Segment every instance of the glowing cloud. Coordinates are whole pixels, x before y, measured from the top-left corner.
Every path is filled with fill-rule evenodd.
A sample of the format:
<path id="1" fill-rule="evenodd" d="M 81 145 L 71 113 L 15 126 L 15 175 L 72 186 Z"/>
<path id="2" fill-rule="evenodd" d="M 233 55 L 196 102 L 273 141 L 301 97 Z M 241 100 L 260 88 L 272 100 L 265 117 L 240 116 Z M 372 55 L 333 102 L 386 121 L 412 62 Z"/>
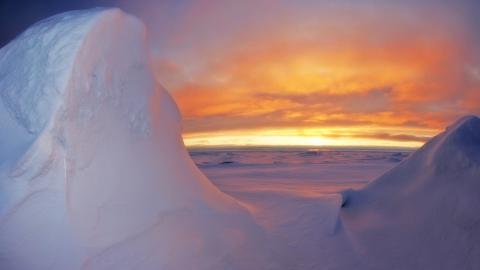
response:
<path id="1" fill-rule="evenodd" d="M 184 137 L 188 145 L 256 144 L 261 145 L 344 145 L 417 146 L 459 115 L 480 113 L 480 58 L 476 48 L 480 39 L 476 30 L 473 10 L 478 9 L 478 4 L 468 1 L 452 3 L 401 1 L 366 1 L 248 1 L 236 2 L 196 1 L 175 6 L 175 23 L 168 32 L 160 24 L 151 36 L 153 46 L 158 50 L 155 63 L 158 79 L 172 92 L 184 116 Z M 150 17 L 160 10 L 147 5 L 140 13 Z M 152 29 L 158 20 L 151 19 Z"/>

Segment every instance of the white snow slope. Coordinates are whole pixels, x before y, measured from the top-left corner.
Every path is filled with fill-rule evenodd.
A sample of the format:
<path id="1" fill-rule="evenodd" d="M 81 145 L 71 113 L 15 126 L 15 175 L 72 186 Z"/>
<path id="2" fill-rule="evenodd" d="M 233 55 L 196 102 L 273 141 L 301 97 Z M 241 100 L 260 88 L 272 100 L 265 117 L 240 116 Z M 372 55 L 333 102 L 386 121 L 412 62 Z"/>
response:
<path id="1" fill-rule="evenodd" d="M 149 57 L 146 45 L 146 30 L 141 22 L 117 9 L 93 9 L 95 10 L 69 12 L 52 17 L 37 23 L 0 50 L 0 225 L 0 269 L 17 270 L 56 269 L 66 270 L 85 269 L 250 269 L 262 264 L 261 246 L 264 233 L 253 221 L 248 211 L 233 199 L 221 192 L 198 171 L 185 150 L 181 137 L 181 121 L 176 105 L 167 93 L 156 83 L 148 62 Z M 256 253 L 243 253 L 255 246 Z"/>
<path id="2" fill-rule="evenodd" d="M 369 269 L 480 269 L 480 118 L 473 116 L 468 116 L 461 119 L 431 140 L 402 163 L 371 183 L 362 190 L 345 192 L 345 205 L 341 212 L 342 225 L 354 248 L 361 256 Z"/>

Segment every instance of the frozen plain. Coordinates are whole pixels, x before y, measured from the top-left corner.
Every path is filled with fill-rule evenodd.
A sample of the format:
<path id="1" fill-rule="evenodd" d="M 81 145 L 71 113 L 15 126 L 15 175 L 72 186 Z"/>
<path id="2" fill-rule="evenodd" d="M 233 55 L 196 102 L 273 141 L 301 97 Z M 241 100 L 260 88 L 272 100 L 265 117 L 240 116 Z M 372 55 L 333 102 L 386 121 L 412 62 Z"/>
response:
<path id="1" fill-rule="evenodd" d="M 414 150 L 400 149 L 371 149 L 287 148 L 281 149 L 269 148 L 219 149 L 192 149 L 189 154 L 200 169 L 219 189 L 235 198 L 248 208 L 258 222 L 269 232 L 270 239 L 277 247 L 282 247 L 283 269 L 358 269 L 361 260 L 355 259 L 356 254 L 347 246 L 343 246 L 338 240 L 339 229 L 338 218 L 342 202 L 341 191 L 349 189 L 359 189 L 398 164 Z M 340 255 L 351 257 L 342 259 Z"/>

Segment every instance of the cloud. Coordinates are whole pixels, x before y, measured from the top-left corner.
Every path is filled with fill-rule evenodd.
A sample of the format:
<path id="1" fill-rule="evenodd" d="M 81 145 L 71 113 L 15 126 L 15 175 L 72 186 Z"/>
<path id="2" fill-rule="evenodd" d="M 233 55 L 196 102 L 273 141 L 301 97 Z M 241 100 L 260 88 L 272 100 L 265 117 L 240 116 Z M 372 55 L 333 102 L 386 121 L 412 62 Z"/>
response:
<path id="1" fill-rule="evenodd" d="M 196 69 L 190 69 L 190 81 L 171 90 L 185 117 L 185 131 L 192 132 L 237 129 L 259 129 L 267 127 L 319 127 L 327 128 L 336 126 L 351 127 L 402 127 L 406 130 L 415 127 L 438 131 L 460 115 L 479 112 L 478 52 L 472 49 L 472 34 L 464 3 L 436 5 L 432 2 L 417 5 L 412 2 L 401 3 L 394 1 L 381 5 L 368 5 L 369 1 L 359 1 L 361 4 L 327 4 L 323 2 L 307 11 L 301 4 L 293 4 L 296 8 L 273 24 L 269 18 L 257 27 L 248 26 L 246 31 L 227 33 L 229 40 L 222 39 L 223 48 L 206 51 Z M 413 134 L 393 135 L 389 133 L 376 133 L 368 137 L 380 139 L 424 141 L 426 137 L 417 137 Z M 277 6 L 273 12 L 284 14 Z"/>
<path id="2" fill-rule="evenodd" d="M 352 137 L 365 138 L 384 140 L 397 141 L 418 142 L 422 142 L 422 143 L 427 141 L 432 137 L 428 136 L 419 136 L 407 134 L 399 134 L 379 133 L 376 133 L 372 134 L 357 134 Z"/>

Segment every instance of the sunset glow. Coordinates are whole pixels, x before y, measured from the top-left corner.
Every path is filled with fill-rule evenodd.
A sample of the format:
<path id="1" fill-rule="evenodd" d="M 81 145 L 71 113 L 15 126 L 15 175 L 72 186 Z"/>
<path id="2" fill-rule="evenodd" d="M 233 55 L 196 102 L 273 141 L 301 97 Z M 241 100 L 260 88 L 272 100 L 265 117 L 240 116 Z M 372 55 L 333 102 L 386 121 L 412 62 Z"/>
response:
<path id="1" fill-rule="evenodd" d="M 367 127 L 345 128 L 306 128 L 257 129 L 251 130 L 232 130 L 212 132 L 194 133 L 189 133 L 184 135 L 185 144 L 196 147 L 235 146 L 298 146 L 302 147 L 309 146 L 357 146 L 394 147 L 413 148 L 418 147 L 424 143 L 427 139 L 434 135 L 435 131 L 426 129 L 413 129 L 408 131 L 408 133 L 421 134 L 416 136 L 402 133 L 386 133 L 389 132 L 395 132 L 395 128 L 377 128 Z M 405 132 L 405 130 L 397 130 L 397 132 Z"/>
<path id="2" fill-rule="evenodd" d="M 157 17 L 168 16 L 172 8 L 166 5 L 162 11 L 157 6 L 138 8 L 143 17 L 150 17 L 151 41 L 156 52 L 153 63 L 159 82 L 172 93 L 184 117 L 184 140 L 188 146 L 217 145 L 313 145 L 396 146 L 418 147 L 428 138 L 463 114 L 480 114 L 480 57 L 478 51 L 479 39 L 476 16 L 471 11 L 472 1 L 449 2 L 427 1 L 420 2 L 391 0 L 382 2 L 370 1 L 242 1 L 236 2 L 196 1 L 177 6 L 178 15 L 167 33 Z"/>

